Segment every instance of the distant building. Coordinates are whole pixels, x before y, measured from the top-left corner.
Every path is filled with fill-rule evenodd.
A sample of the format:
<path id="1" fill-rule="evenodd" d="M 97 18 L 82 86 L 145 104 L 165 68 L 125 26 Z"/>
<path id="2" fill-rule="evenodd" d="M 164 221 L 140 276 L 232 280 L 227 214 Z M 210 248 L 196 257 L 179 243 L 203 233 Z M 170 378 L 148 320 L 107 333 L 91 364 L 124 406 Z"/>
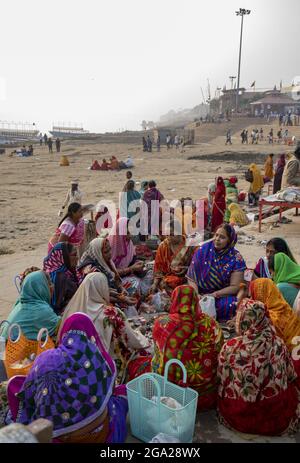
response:
<path id="1" fill-rule="evenodd" d="M 282 87 L 281 92 L 282 93 L 286 95 L 296 101 L 300 101 L 300 76 L 296 76 L 293 80 L 291 85 L 289 86 Z"/>
<path id="2" fill-rule="evenodd" d="M 299 103 L 293 99 L 277 90 L 272 90 L 274 91 L 267 92 L 263 98 L 261 98 L 254 102 L 250 103 L 252 115 L 256 115 L 265 116 L 274 113 L 280 114 L 285 114 L 290 111 L 293 113 L 298 109 L 300 109 L 300 101 Z"/>
<path id="3" fill-rule="evenodd" d="M 236 106 L 236 89 L 228 89 L 228 90 L 224 88 L 219 98 L 215 98 L 210 102 L 211 109 L 211 113 L 218 115 L 223 115 L 224 117 L 228 117 L 234 114 Z M 243 113 L 250 114 L 251 110 L 250 103 L 262 97 L 265 93 L 261 91 L 249 90 L 244 89 L 246 88 L 239 88 L 239 110 Z"/>

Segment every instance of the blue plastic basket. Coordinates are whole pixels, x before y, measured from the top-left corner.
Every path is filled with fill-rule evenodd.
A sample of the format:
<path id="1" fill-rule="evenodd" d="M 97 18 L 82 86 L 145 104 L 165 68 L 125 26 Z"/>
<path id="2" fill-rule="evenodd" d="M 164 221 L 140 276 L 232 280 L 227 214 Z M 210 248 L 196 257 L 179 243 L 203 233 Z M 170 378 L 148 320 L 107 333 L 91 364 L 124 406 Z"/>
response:
<path id="1" fill-rule="evenodd" d="M 183 364 L 179 360 L 176 359 L 166 362 L 164 376 L 159 375 L 154 373 L 144 374 L 126 384 L 127 390 L 131 431 L 133 435 L 144 442 L 148 442 L 156 435 L 161 432 L 177 438 L 181 443 L 191 443 L 193 439 L 196 415 L 198 397 L 198 393 L 192 389 L 187 387 L 181 387 L 168 381 L 168 372 L 170 365 L 175 364 L 179 365 L 183 371 L 183 380 L 186 384 L 187 373 Z M 172 408 L 161 402 L 161 397 L 169 397 L 174 399 L 182 406 L 179 408 Z"/>

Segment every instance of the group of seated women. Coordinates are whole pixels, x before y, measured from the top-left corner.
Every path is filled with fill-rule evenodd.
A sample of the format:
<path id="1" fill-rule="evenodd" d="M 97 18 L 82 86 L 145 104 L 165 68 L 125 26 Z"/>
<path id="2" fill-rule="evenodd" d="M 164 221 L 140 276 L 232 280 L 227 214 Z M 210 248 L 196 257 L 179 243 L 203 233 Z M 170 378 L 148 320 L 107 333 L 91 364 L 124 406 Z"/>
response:
<path id="1" fill-rule="evenodd" d="M 20 296 L 8 318 L 9 323 L 18 323 L 27 339 L 36 340 L 40 328 L 47 328 L 50 336 L 56 339 L 57 347 L 49 350 L 37 357 L 27 378 L 16 377 L 9 382 L 9 412 L 5 422 L 16 421 L 26 424 L 39 417 L 48 418 L 54 423 L 54 437 L 56 442 L 122 442 L 125 438 L 127 405 L 125 383 L 145 372 L 163 374 L 166 362 L 173 358 L 181 360 L 187 371 L 187 385 L 198 392 L 198 410 L 216 407 L 221 423 L 237 431 L 254 434 L 277 435 L 297 430 L 300 409 L 298 397 L 300 366 L 297 343 L 300 338 L 300 319 L 293 307 L 298 299 L 298 286 L 300 282 L 300 268 L 283 240 L 274 239 L 267 243 L 267 259 L 261 258 L 255 269 L 253 280 L 247 288 L 244 282 L 245 261 L 236 248 L 237 236 L 233 226 L 223 223 L 217 228 L 213 239 L 197 247 L 188 246 L 184 235 L 177 233 L 177 221 L 170 222 L 167 235 L 156 251 L 153 272 L 138 260 L 128 227 L 128 218 L 120 217 L 110 235 L 92 240 L 79 261 L 71 243 L 61 242 L 53 245 L 43 264 L 43 269 L 28 274 L 22 282 Z M 169 310 L 154 321 L 152 334 L 153 346 L 141 332 L 132 329 L 126 315 L 128 309 L 139 305 L 148 295 L 163 290 L 170 296 Z M 201 311 L 201 298 L 206 295 L 214 296 L 217 320 Z M 236 337 L 224 342 L 222 323 L 228 321 L 236 327 Z M 180 385 L 182 379 L 179 367 L 172 365 L 168 379 Z"/>

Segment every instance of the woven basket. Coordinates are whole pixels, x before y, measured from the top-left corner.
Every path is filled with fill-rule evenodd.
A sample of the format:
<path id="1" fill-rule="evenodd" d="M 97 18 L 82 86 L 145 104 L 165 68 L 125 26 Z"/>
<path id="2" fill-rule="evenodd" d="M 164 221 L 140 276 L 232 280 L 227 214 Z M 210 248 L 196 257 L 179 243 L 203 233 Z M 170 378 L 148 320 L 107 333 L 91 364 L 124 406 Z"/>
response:
<path id="1" fill-rule="evenodd" d="M 11 365 L 18 361 L 21 361 L 27 357 L 34 353 L 37 357 L 41 353 L 47 350 L 55 347 L 53 340 L 49 336 L 48 330 L 46 328 L 42 328 L 39 332 L 37 337 L 37 341 L 27 339 L 22 332 L 20 326 L 17 324 L 12 324 L 9 329 L 8 334 L 8 340 L 6 346 L 6 356 L 4 363 L 8 379 L 16 375 L 27 375 L 32 367 L 33 361 L 25 367 L 19 368 L 12 368 Z M 16 340 L 12 340 L 11 335 L 12 329 L 17 327 L 19 331 L 18 335 Z M 42 342 L 42 337 L 45 332 L 46 334 L 46 338 L 44 342 Z"/>

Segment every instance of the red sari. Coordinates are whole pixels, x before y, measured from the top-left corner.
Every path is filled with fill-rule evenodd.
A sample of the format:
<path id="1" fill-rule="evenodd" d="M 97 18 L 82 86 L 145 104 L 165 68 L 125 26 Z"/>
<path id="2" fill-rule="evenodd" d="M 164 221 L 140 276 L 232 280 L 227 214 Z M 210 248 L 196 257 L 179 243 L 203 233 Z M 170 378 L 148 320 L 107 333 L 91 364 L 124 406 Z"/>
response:
<path id="1" fill-rule="evenodd" d="M 226 208 L 226 190 L 224 182 L 222 177 L 218 177 L 216 187 L 216 189 L 213 201 L 212 211 L 211 232 L 215 232 L 218 227 L 223 224 L 224 220 L 224 216 Z"/>
<path id="2" fill-rule="evenodd" d="M 151 367 L 153 372 L 163 375 L 165 365 L 169 359 L 178 359 L 183 363 L 187 371 L 187 386 L 197 391 L 199 395 L 198 402 L 198 410 L 207 409 L 215 406 L 217 397 L 217 375 L 218 355 L 223 343 L 223 336 L 221 328 L 215 320 L 202 312 L 199 306 L 197 293 L 191 286 L 183 285 L 174 290 L 172 294 L 172 302 L 169 314 L 161 316 L 155 321 L 153 329 L 153 338 L 155 345 L 155 352 L 152 360 L 144 357 L 132 362 L 129 368 L 130 379 L 148 371 L 149 373 Z M 169 370 L 169 381 L 182 385 L 182 372 L 180 367 L 172 366 Z"/>
<path id="3" fill-rule="evenodd" d="M 296 430 L 299 418 L 298 413 L 298 390 L 295 383 L 297 377 L 287 348 L 282 340 L 277 336 L 274 328 L 266 313 L 265 305 L 261 302 L 248 299 L 244 299 L 240 305 L 237 313 L 236 328 L 239 336 L 226 342 L 223 347 L 219 356 L 218 374 L 220 381 L 218 397 L 218 406 L 220 421 L 228 427 L 244 433 L 267 435 L 278 435 Z"/>

